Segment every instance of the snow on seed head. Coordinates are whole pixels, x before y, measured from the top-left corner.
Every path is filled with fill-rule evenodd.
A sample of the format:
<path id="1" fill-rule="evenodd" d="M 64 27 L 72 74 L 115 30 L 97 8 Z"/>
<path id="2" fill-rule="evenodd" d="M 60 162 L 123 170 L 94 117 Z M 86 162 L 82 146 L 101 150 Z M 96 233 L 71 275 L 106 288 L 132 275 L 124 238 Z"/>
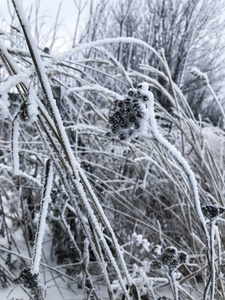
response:
<path id="1" fill-rule="evenodd" d="M 150 91 L 149 84 L 145 82 L 138 85 L 137 89 L 133 88 L 128 90 L 127 95 L 124 100 L 115 100 L 114 105 L 113 114 L 109 117 L 109 122 L 111 129 L 107 134 L 108 137 L 113 137 L 117 136 L 119 139 L 128 141 L 141 135 L 147 133 L 148 126 L 150 114 L 150 107 L 153 106 L 154 100 L 153 94 Z"/>
<path id="2" fill-rule="evenodd" d="M 160 247 L 162 246 L 158 247 L 161 251 L 157 251 L 157 246 L 154 246 L 152 250 L 152 254 L 154 255 L 156 259 L 152 261 L 151 265 L 152 269 L 158 269 L 162 268 L 167 271 L 174 271 L 178 269 L 182 264 L 184 264 L 188 263 L 188 254 L 184 251 L 178 251 L 176 247 L 170 246 L 163 249 Z"/>

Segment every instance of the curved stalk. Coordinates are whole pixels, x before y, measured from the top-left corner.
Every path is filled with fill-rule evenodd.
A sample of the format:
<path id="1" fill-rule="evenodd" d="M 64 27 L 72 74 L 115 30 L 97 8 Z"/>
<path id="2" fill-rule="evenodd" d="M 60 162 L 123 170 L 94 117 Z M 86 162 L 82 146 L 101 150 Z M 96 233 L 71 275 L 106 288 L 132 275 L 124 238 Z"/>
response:
<path id="1" fill-rule="evenodd" d="M 209 252 L 210 247 L 209 240 L 209 235 L 204 216 L 201 209 L 201 205 L 197 186 L 197 182 L 195 176 L 188 163 L 178 150 L 172 145 L 162 136 L 158 130 L 154 112 L 153 103 L 149 107 L 150 112 L 149 125 L 149 129 L 151 132 L 154 140 L 170 154 L 177 163 L 182 170 L 186 175 L 188 180 L 192 195 L 192 196 L 194 203 L 195 211 L 202 228 L 205 237 L 206 245 L 207 258 L 210 265 Z M 151 136 L 149 135 L 143 135 L 143 137 L 151 138 Z"/>

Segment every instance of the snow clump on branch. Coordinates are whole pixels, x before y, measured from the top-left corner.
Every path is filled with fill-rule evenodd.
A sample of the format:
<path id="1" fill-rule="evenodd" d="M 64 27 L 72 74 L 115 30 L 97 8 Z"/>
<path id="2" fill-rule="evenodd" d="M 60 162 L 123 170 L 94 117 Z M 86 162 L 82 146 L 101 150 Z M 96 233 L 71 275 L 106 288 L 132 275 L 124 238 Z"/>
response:
<path id="1" fill-rule="evenodd" d="M 38 106 L 36 100 L 37 97 L 35 89 L 31 87 L 29 91 L 29 93 L 27 99 L 21 104 L 20 109 L 20 117 L 22 121 L 32 123 L 36 121 L 37 120 L 38 110 Z"/>

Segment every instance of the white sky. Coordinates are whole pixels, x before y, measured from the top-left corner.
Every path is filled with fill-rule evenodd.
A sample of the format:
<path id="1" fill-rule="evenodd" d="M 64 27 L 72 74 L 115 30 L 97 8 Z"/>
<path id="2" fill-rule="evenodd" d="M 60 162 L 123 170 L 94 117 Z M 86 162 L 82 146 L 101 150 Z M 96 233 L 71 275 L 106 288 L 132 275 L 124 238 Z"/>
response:
<path id="1" fill-rule="evenodd" d="M 73 34 L 74 33 L 77 17 L 77 9 L 74 3 L 74 0 L 40 0 L 40 7 L 39 18 L 45 15 L 44 22 L 45 23 L 42 29 L 42 34 L 47 33 L 54 24 L 60 2 L 61 2 L 61 9 L 59 17 L 59 21 L 61 21 L 61 25 L 58 31 L 57 36 L 58 40 L 57 45 L 60 49 L 62 51 L 71 46 Z M 10 6 L 11 11 L 14 11 L 11 0 L 0 0 L 0 18 L 1 28 L 6 28 L 6 24 L 10 22 L 10 16 L 7 3 L 8 2 Z M 37 0 L 22 0 L 23 7 L 26 12 L 26 17 L 29 11 L 28 9 L 32 4 L 33 6 L 32 20 L 35 21 L 35 17 L 34 13 Z M 78 27 L 78 34 L 82 32 L 85 27 L 85 21 L 89 12 L 88 9 L 88 4 L 82 15 L 82 17 Z M 49 46 L 50 40 L 40 43 L 43 47 L 45 46 Z M 82 5 L 87 1 L 81 0 Z M 34 31 L 34 22 L 31 27 Z M 41 20 L 39 20 L 39 25 L 41 24 Z M 79 2 L 79 0 L 76 1 Z"/>

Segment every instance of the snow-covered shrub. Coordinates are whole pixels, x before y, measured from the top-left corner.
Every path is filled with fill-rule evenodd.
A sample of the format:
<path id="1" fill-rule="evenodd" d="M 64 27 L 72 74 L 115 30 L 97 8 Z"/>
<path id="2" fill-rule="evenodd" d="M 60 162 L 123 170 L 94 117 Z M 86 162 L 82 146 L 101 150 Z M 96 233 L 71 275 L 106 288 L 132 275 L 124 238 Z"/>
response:
<path id="1" fill-rule="evenodd" d="M 7 42 L 1 45 L 1 58 L 6 64 L 2 81 L 3 91 L 8 98 L 7 109 L 8 118 L 1 121 L 0 133 L 2 142 L 0 168 L 2 199 L 1 220 L 5 227 L 4 247 L 1 247 L 2 263 L 7 262 L 5 274 L 15 266 L 15 277 L 19 277 L 19 269 L 29 270 L 35 233 L 39 214 L 41 195 L 43 188 L 43 171 L 46 160 L 51 157 L 55 167 L 55 173 L 49 213 L 46 219 L 46 240 L 41 247 L 44 253 L 41 263 L 40 281 L 44 281 L 48 298 L 56 273 L 62 277 L 58 288 L 63 295 L 66 289 L 61 289 L 64 280 L 78 288 L 81 281 L 82 291 L 77 290 L 84 298 L 93 293 L 100 298 L 103 292 L 97 289 L 99 280 L 104 281 L 108 291 L 107 298 L 129 298 L 129 294 L 154 295 L 156 299 L 161 297 L 158 291 L 162 284 L 168 284 L 167 271 L 175 273 L 181 268 L 183 276 L 175 278 L 179 294 L 184 299 L 188 299 L 190 290 L 201 299 L 204 293 L 195 286 L 196 281 L 210 287 L 207 281 L 210 277 L 212 256 L 208 258 L 202 224 L 209 228 L 206 218 L 201 224 L 198 213 L 199 203 L 203 207 L 217 203 L 219 207 L 224 207 L 224 159 L 214 150 L 204 132 L 203 124 L 196 121 L 184 95 L 172 81 L 164 55 L 141 41 L 133 38 L 118 38 L 77 45 L 73 50 L 60 54 L 48 55 L 38 52 L 31 36 L 26 36 L 27 24 L 23 19 L 26 41 L 29 48 L 7 48 Z M 142 65 L 140 69 L 125 69 L 116 58 L 112 45 L 117 43 L 135 45 L 147 54 L 152 55 L 161 67 L 159 71 Z M 196 184 L 200 196 L 196 207 L 189 179 L 174 156 L 170 147 L 179 149 L 196 174 Z M 223 259 L 221 254 L 224 246 L 218 241 L 224 230 L 220 224 L 214 226 L 215 234 L 211 240 L 215 247 L 215 263 L 219 274 Z M 149 249 L 161 240 L 169 249 L 181 249 L 182 253 L 176 250 L 171 259 L 166 256 L 165 249 L 158 247 L 158 259 L 150 258 Z M 11 165 L 10 128 L 16 113 L 18 115 L 12 147 L 17 152 L 15 175 Z M 162 108 L 154 94 L 160 93 L 173 109 L 171 114 Z M 222 276 L 218 276 L 218 284 L 214 287 L 221 300 L 224 294 Z M 185 259 L 186 252 L 192 262 L 185 267 L 180 265 Z M 157 134 L 165 138 L 171 146 L 165 147 Z M 160 266 L 164 265 L 157 274 L 153 267 L 156 263 Z M 52 271 L 50 280 L 45 276 L 49 267 Z M 13 86 L 15 100 L 9 97 Z M 22 119 L 35 122 L 21 122 L 19 116 L 22 112 Z M 130 267 L 136 264 L 133 277 Z M 21 247 L 23 254 L 18 253 Z"/>

